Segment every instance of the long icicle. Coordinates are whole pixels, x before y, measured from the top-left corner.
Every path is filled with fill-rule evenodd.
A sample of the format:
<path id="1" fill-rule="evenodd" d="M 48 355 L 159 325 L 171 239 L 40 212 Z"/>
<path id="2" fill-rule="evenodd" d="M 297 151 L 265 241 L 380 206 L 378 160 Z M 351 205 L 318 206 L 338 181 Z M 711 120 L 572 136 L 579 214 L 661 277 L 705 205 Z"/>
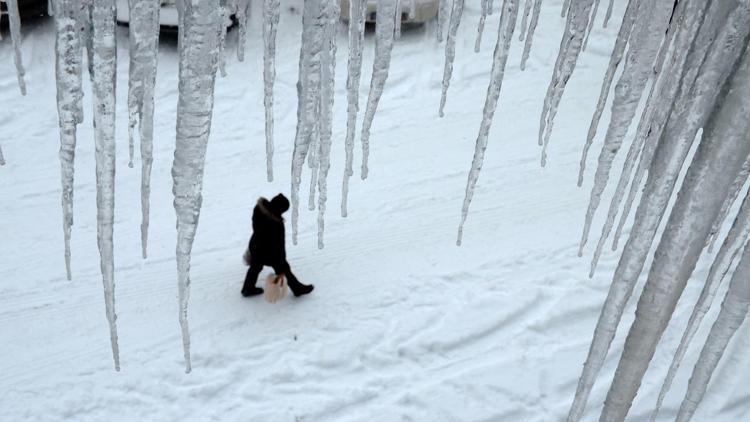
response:
<path id="1" fill-rule="evenodd" d="M 688 422 L 692 418 L 706 391 L 710 380 L 731 339 L 744 321 L 750 308 L 750 247 L 746 246 L 743 255 L 733 276 L 718 316 L 713 325 L 693 371 L 685 397 L 679 409 L 676 422 Z"/>
<path id="2" fill-rule="evenodd" d="M 477 35 L 474 50 L 476 53 L 480 52 L 482 36 L 488 12 L 488 0 L 481 0 L 481 11 L 477 29 Z"/>
<path id="3" fill-rule="evenodd" d="M 458 230 L 457 245 L 461 246 L 463 234 L 463 228 L 468 215 L 468 211 L 483 163 L 484 155 L 487 147 L 489 133 L 501 90 L 506 65 L 515 27 L 518 10 L 518 0 L 504 0 L 502 8 L 497 40 L 493 56 L 493 62 L 487 94 L 483 111 L 483 115 L 475 147 L 474 155 L 468 177 L 465 197 L 463 202 L 461 218 Z"/>
<path id="4" fill-rule="evenodd" d="M 617 327 L 640 274 L 686 157 L 698 130 L 705 122 L 707 113 L 713 106 L 718 88 L 723 82 L 722 72 L 704 74 L 696 81 L 701 66 L 691 64 L 703 62 L 708 48 L 708 43 L 697 43 L 699 47 L 691 49 L 681 81 L 681 92 L 673 103 L 673 108 L 659 142 L 654 142 L 655 150 L 653 161 L 660 165 L 651 166 L 641 202 L 637 210 L 631 234 L 624 248 L 594 332 L 593 337 L 571 409 L 568 416 L 568 421 L 580 420 L 595 379 L 602 367 Z M 706 15 L 712 18 L 704 21 L 697 38 L 709 37 L 721 24 L 723 7 L 714 2 L 717 7 Z M 732 54 L 731 50 L 713 49 L 713 53 L 720 57 L 710 61 L 707 66 L 719 69 L 733 64 L 723 61 L 722 54 Z M 695 96 L 688 95 L 691 86 L 700 86 L 706 89 Z"/>
<path id="5" fill-rule="evenodd" d="M 585 51 L 591 34 L 593 31 L 595 20 L 598 10 L 600 0 L 595 0 L 594 4 L 589 21 L 589 25 L 587 30 L 582 47 L 582 50 Z"/>
<path id="6" fill-rule="evenodd" d="M 186 371 L 191 372 L 190 339 L 187 310 L 189 302 L 191 253 L 199 219 L 202 200 L 202 185 L 206 150 L 210 133 L 215 81 L 218 65 L 220 21 L 219 0 L 178 0 L 178 6 L 180 26 L 178 36 L 179 64 L 179 86 L 174 160 L 172 168 L 174 203 L 177 219 L 177 238 L 176 257 L 178 273 L 179 320 L 181 328 Z"/>
<path id="7" fill-rule="evenodd" d="M 366 110 L 364 115 L 361 136 L 363 155 L 363 159 L 361 167 L 361 179 L 367 179 L 369 170 L 368 166 L 370 130 L 388 75 L 393 45 L 395 2 L 391 0 L 378 0 L 376 20 L 375 58 L 373 65 L 372 77 Z"/>
<path id="8" fill-rule="evenodd" d="M 18 0 L 6 0 L 7 12 L 8 14 L 11 37 L 14 53 L 13 57 L 17 73 L 17 77 L 20 91 L 22 95 L 26 95 L 26 89 L 24 77 L 25 71 L 22 60 L 21 47 L 21 26 L 20 15 L 18 5 Z"/>
<path id="9" fill-rule="evenodd" d="M 457 0 L 439 0 L 438 8 L 437 27 L 436 32 L 438 42 L 443 42 L 443 35 L 446 22 L 449 18 L 449 12 L 452 8 L 453 1 Z"/>
<path id="10" fill-rule="evenodd" d="M 568 81 L 574 70 L 581 49 L 583 36 L 587 27 L 593 0 L 579 0 L 571 4 L 565 30 L 561 41 L 560 48 L 551 80 L 544 101 L 542 114 L 540 119 L 539 144 L 542 148 L 541 165 L 546 166 L 546 152 L 556 112 Z"/>
<path id="11" fill-rule="evenodd" d="M 2 147 L 0 144 L 0 166 L 2 166 L 6 164 L 2 151 Z"/>
<path id="12" fill-rule="evenodd" d="M 612 197 L 605 223 L 591 262 L 590 277 L 594 273 L 606 241 L 613 227 L 620 206 L 639 155 L 642 162 L 649 162 L 653 154 L 654 145 L 660 136 L 666 119 L 679 86 L 680 78 L 672 76 L 682 74 L 693 37 L 702 22 L 706 3 L 693 0 L 686 0 L 683 5 L 687 4 L 689 8 L 681 8 L 680 19 L 674 21 L 671 25 L 679 25 L 678 34 L 674 45 L 670 47 L 671 60 L 667 61 L 666 68 L 661 67 L 657 68 L 658 74 L 657 80 L 653 84 L 633 140 L 625 160 L 615 192 Z M 661 66 L 665 65 L 663 61 Z"/>
<path id="13" fill-rule="evenodd" d="M 704 61 L 712 40 L 716 37 L 716 32 L 726 22 L 729 11 L 734 2 L 700 2 L 707 7 L 699 30 L 693 42 L 694 48 L 690 48 L 687 62 L 677 98 L 681 98 L 681 104 L 673 108 L 680 113 L 693 113 L 704 114 L 701 110 L 713 101 L 710 89 L 717 90 L 727 71 L 707 74 L 714 79 L 706 81 L 708 89 L 701 85 L 695 84 L 698 71 Z M 666 123 L 662 126 L 652 127 L 645 142 L 642 157 L 639 162 L 614 235 L 612 249 L 616 251 L 619 240 L 645 173 L 650 166 L 658 144 L 657 139 L 666 128 Z M 682 125 L 683 134 L 679 135 L 691 143 L 698 128 L 689 120 L 690 125 Z M 696 93 L 696 98 L 702 100 L 693 102 L 688 92 L 693 85 L 704 87 Z M 677 116 L 671 116 L 665 113 L 664 120 L 668 119 L 675 120 Z M 720 64 L 721 56 L 712 60 Z M 690 148 L 687 144 L 682 143 L 683 147 Z M 721 52 L 713 51 L 714 55 Z"/>
<path id="14" fill-rule="evenodd" d="M 613 10 L 614 0 L 610 0 L 609 3 L 605 16 L 603 23 L 603 28 L 607 28 L 608 22 L 612 14 Z"/>
<path id="15" fill-rule="evenodd" d="M 617 69 L 623 57 L 630 38 L 638 9 L 641 0 L 630 0 L 625 11 L 605 75 L 596 108 L 590 124 L 586 141 L 584 144 L 578 177 L 578 187 L 582 186 L 584 173 L 589 149 L 592 144 L 595 137 L 599 122 L 603 113 L 613 80 Z"/>
<path id="16" fill-rule="evenodd" d="M 97 234 L 104 291 L 106 313 L 109 325 L 110 337 L 115 369 L 119 371 L 119 353 L 114 294 L 115 289 L 113 251 L 113 235 L 115 191 L 115 101 L 116 65 L 115 0 L 94 0 L 92 10 L 93 38 L 93 59 L 94 77 L 92 86 L 93 94 L 94 115 L 97 200 Z"/>
<path id="17" fill-rule="evenodd" d="M 160 6 L 158 1 L 152 0 L 130 0 L 130 31 L 129 38 L 130 60 L 128 84 L 128 99 L 129 121 L 128 129 L 129 145 L 129 167 L 133 167 L 134 133 L 138 125 L 142 165 L 141 172 L 141 246 L 143 259 L 147 258 L 147 251 L 150 205 L 150 178 L 153 159 L 153 139 L 154 93 L 158 54 L 159 28 L 159 18 Z"/>
<path id="18" fill-rule="evenodd" d="M 247 24 L 250 4 L 250 0 L 237 0 L 236 18 L 238 22 L 238 33 L 237 56 L 238 61 L 243 62 L 246 42 Z"/>
<path id="19" fill-rule="evenodd" d="M 520 32 L 518 40 L 523 41 L 527 32 L 528 21 L 532 8 L 532 4 L 535 0 L 525 0 L 524 5 L 524 9 L 521 23 Z"/>
<path id="20" fill-rule="evenodd" d="M 571 2 L 571 0 L 564 0 L 562 4 L 561 17 L 566 17 L 567 14 L 570 8 Z"/>
<path id="21" fill-rule="evenodd" d="M 353 172 L 353 155 L 357 116 L 359 109 L 359 91 L 362 63 L 362 54 L 364 39 L 366 0 L 351 0 L 350 5 L 349 28 L 349 48 L 347 72 L 347 129 L 345 141 L 345 149 L 346 159 L 344 175 L 342 185 L 342 192 L 341 213 L 342 217 L 346 217 L 348 212 L 347 206 L 348 200 L 349 182 Z"/>
<path id="22" fill-rule="evenodd" d="M 55 43 L 56 57 L 55 70 L 56 76 L 57 102 L 60 132 L 60 153 L 62 189 L 61 202 L 62 206 L 66 273 L 68 281 L 72 278 L 70 261 L 71 262 L 70 241 L 73 222 L 74 173 L 74 165 L 76 141 L 76 128 L 83 118 L 81 104 L 83 95 L 82 86 L 82 41 L 78 31 L 78 10 L 74 0 L 64 0 L 56 3 L 55 19 L 56 29 L 56 38 Z"/>
<path id="23" fill-rule="evenodd" d="M 442 83 L 442 91 L 439 110 L 439 116 L 444 117 L 444 109 L 453 69 L 453 63 L 455 56 L 456 37 L 461 20 L 465 0 L 454 0 L 450 18 L 449 29 L 445 47 L 445 59 Z"/>
<path id="24" fill-rule="evenodd" d="M 750 121 L 746 117 L 748 110 L 747 98 L 750 98 L 750 54 L 746 54 L 739 67 L 720 93 L 715 93 L 720 99 L 707 122 L 702 140 L 688 171 L 654 256 L 654 260 L 636 310 L 636 316 L 627 336 L 622 355 L 600 417 L 601 421 L 624 420 L 654 354 L 656 346 L 668 323 L 684 288 L 700 256 L 712 222 L 716 217 L 734 179 L 750 150 L 747 134 L 750 130 Z M 745 28 L 750 22 L 742 17 L 750 17 L 740 5 L 723 29 L 734 34 L 747 33 Z M 721 35 L 716 41 L 730 52 L 729 59 L 745 51 L 732 45 L 743 44 L 745 37 L 724 44 Z"/>
<path id="25" fill-rule="evenodd" d="M 280 12 L 280 0 L 264 0 L 263 5 L 263 29 L 264 51 L 263 57 L 264 67 L 263 71 L 264 87 L 265 125 L 267 178 L 269 182 L 273 181 L 273 158 L 274 148 L 273 131 L 274 127 L 273 104 L 273 87 L 276 73 L 275 68 L 276 35 Z"/>
<path id="26" fill-rule="evenodd" d="M 531 20 L 525 38 L 525 42 L 520 66 L 521 70 L 525 70 L 527 61 L 529 57 L 532 44 L 533 38 L 538 22 L 541 8 L 542 0 L 534 0 L 534 4 L 533 9 Z"/>
<path id="27" fill-rule="evenodd" d="M 336 43 L 336 31 L 340 13 L 338 0 L 323 0 L 322 18 L 323 22 L 323 45 L 321 51 L 321 76 L 319 126 L 318 183 L 318 248 L 322 249 L 324 245 L 324 221 L 327 197 L 327 177 L 330 166 L 330 160 L 334 95 Z"/>
<path id="28" fill-rule="evenodd" d="M 661 41 L 660 37 L 664 34 L 673 5 L 663 1 L 644 0 L 639 10 L 637 19 L 641 22 L 635 30 L 622 74 L 615 88 L 615 96 L 613 102 L 610 122 L 599 157 L 588 208 L 586 213 L 583 232 L 577 254 L 581 257 L 587 241 L 592 221 L 609 178 L 609 174 L 615 157 L 620 148 L 633 119 L 645 88 L 651 74 Z"/>
<path id="29" fill-rule="evenodd" d="M 750 194 L 747 194 L 733 225 L 726 237 L 712 264 L 704 286 L 691 314 L 684 332 L 664 380 L 658 396 L 656 405 L 652 414 L 651 420 L 655 421 L 665 398 L 670 389 L 675 376 L 693 338 L 697 332 L 705 316 L 712 305 L 715 295 L 734 262 L 750 238 Z"/>
<path id="30" fill-rule="evenodd" d="M 709 253 L 713 251 L 714 244 L 720 230 L 739 194 L 743 187 L 746 183 L 750 174 L 750 155 L 746 160 L 731 187 L 729 194 L 722 205 L 721 210 L 716 220 L 713 222 L 706 246 Z"/>

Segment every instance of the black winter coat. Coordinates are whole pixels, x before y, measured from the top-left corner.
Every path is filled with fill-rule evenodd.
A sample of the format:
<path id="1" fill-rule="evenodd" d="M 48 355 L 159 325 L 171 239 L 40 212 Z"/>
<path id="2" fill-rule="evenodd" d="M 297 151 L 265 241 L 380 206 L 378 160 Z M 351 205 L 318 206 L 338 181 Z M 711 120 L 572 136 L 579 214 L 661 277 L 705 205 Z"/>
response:
<path id="1" fill-rule="evenodd" d="M 285 236 L 284 221 L 282 217 L 273 211 L 269 200 L 260 197 L 254 209 L 252 218 L 253 232 L 249 243 L 250 259 L 253 264 L 258 264 L 266 266 L 279 266 L 285 263 L 286 259 L 285 244 Z"/>

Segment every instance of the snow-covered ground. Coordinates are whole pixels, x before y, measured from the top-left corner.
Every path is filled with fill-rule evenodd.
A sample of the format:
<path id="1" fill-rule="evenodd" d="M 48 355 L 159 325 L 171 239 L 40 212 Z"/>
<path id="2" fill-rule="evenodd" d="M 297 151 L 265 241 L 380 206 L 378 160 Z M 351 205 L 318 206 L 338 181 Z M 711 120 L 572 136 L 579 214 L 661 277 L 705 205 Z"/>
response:
<path id="1" fill-rule="evenodd" d="M 486 91 L 499 14 L 488 17 L 481 53 L 473 53 L 480 4 L 468 3 L 457 41 L 457 55 L 444 119 L 437 118 L 444 54 L 431 25 L 404 32 L 394 51 L 390 76 L 372 130 L 369 180 L 352 179 L 348 219 L 338 216 L 344 157 L 346 30 L 340 27 L 334 131 L 325 250 L 317 250 L 315 214 L 302 207 L 299 245 L 287 247 L 294 271 L 304 281 L 317 285 L 313 295 L 273 305 L 239 296 L 245 269 L 240 259 L 250 233 L 250 214 L 257 197 L 289 192 L 290 164 L 296 117 L 301 0 L 282 10 L 277 49 L 275 182 L 266 183 L 260 10 L 254 10 L 244 64 L 228 57 L 228 76 L 217 81 L 216 104 L 206 166 L 202 215 L 194 248 L 190 308 L 193 372 L 185 375 L 177 317 L 174 216 L 171 171 L 177 97 L 177 50 L 174 36 L 161 41 L 157 84 L 149 259 L 140 259 L 140 170 L 127 168 L 127 28 L 118 28 L 118 145 L 115 230 L 116 292 L 122 371 L 113 371 L 96 242 L 94 159 L 90 88 L 85 80 L 86 121 L 79 129 L 76 169 L 72 283 L 65 280 L 61 221 L 59 149 L 54 80 L 54 22 L 44 20 L 25 27 L 23 47 L 29 95 L 19 96 L 9 42 L 0 43 L 0 140 L 7 163 L 0 172 L 0 421 L 136 421 L 549 421 L 565 418 L 618 255 L 606 252 L 593 279 L 587 279 L 588 259 L 575 256 L 591 180 L 581 190 L 575 187 L 579 155 L 618 25 L 603 30 L 598 23 L 568 88 L 556 120 L 546 169 L 539 166 L 538 118 L 563 27 L 559 1 L 545 2 L 526 72 L 518 70 L 522 43 L 514 42 L 484 166 L 460 248 L 455 246 L 456 228 Z M 728 350 L 695 420 L 736 421 L 750 419 L 750 391 L 744 382 L 750 375 L 750 333 L 746 324 Z M 708 267 L 701 261 L 651 366 L 628 420 L 646 420 Z M 596 420 L 634 312 L 631 303 L 583 419 Z M 660 417 L 671 421 L 685 389 L 690 365 L 684 365 Z M 363 110 L 369 80 L 373 41 L 368 34 L 360 99 Z M 237 31 L 231 31 L 228 49 L 235 48 Z M 688 363 L 697 358 L 697 346 L 689 351 Z"/>

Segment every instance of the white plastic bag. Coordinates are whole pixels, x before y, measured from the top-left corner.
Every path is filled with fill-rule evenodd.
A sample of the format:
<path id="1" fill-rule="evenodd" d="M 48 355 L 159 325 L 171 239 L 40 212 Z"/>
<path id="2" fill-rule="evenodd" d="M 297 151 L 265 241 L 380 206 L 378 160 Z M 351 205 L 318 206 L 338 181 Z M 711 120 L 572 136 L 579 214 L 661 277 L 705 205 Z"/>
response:
<path id="1" fill-rule="evenodd" d="M 265 300 L 270 303 L 275 303 L 280 300 L 284 298 L 287 294 L 288 288 L 285 278 L 283 274 L 280 275 L 270 274 L 266 279 L 264 294 Z"/>

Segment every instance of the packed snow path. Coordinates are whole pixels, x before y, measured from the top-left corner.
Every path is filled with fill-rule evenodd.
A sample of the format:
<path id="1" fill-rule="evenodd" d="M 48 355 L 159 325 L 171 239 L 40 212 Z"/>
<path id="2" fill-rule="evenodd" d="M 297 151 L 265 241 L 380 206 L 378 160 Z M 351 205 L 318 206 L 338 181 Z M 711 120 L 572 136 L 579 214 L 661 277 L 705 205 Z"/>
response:
<path id="1" fill-rule="evenodd" d="M 3 109 L 3 151 L 8 164 L 0 169 L 0 389 L 0 420 L 151 420 L 372 421 L 375 414 L 382 421 L 561 421 L 567 412 L 617 256 L 605 251 L 596 278 L 587 279 L 588 259 L 574 256 L 591 182 L 575 187 L 580 152 L 599 89 L 618 25 L 603 30 L 597 25 L 559 108 L 546 170 L 538 168 L 537 119 L 565 22 L 559 18 L 561 1 L 544 3 L 526 72 L 517 69 L 523 45 L 514 40 L 482 173 L 461 249 L 454 246 L 456 225 L 485 95 L 500 12 L 488 16 L 481 53 L 473 53 L 480 4 L 467 4 L 457 40 L 456 59 L 445 118 L 436 119 L 445 49 L 435 41 L 434 28 L 405 31 L 393 51 L 393 67 L 371 135 L 371 165 L 379 170 L 364 184 L 353 178 L 348 220 L 329 213 L 324 251 L 316 250 L 316 212 L 301 211 L 299 247 L 289 247 L 290 261 L 303 281 L 317 284 L 313 295 L 301 300 L 289 299 L 274 306 L 239 296 L 244 270 L 240 258 L 250 232 L 250 211 L 257 196 L 288 192 L 291 151 L 295 123 L 300 17 L 283 8 L 278 36 L 278 74 L 275 89 L 276 182 L 266 184 L 260 9 L 253 9 L 244 64 L 227 57 L 227 78 L 217 80 L 216 105 L 205 170 L 203 207 L 192 259 L 191 317 L 193 372 L 185 376 L 177 318 L 171 170 L 175 135 L 177 52 L 175 39 L 161 42 L 157 83 L 149 260 L 140 260 L 140 170 L 127 168 L 127 108 L 124 100 L 117 103 L 117 195 L 114 232 L 121 373 L 114 373 L 102 298 L 96 236 L 93 136 L 89 113 L 79 129 L 76 162 L 72 282 L 65 281 L 60 224 L 60 172 L 53 64 L 54 22 L 50 20 L 24 26 L 23 50 L 29 96 L 19 97 L 10 43 L 0 43 L 0 100 L 15 107 Z M 747 324 L 740 328 L 714 375 L 723 381 L 710 387 L 694 420 L 744 421 L 750 405 L 745 381 L 750 374 L 750 334 Z M 636 421 L 646 420 L 709 266 L 702 260 L 675 313 L 676 322 L 666 333 L 629 417 Z M 625 338 L 621 329 L 593 392 L 583 420 L 596 419 Z M 331 180 L 343 172 L 346 101 L 338 100 L 335 109 Z M 673 420 L 685 390 L 692 365 L 685 364 L 665 402 L 661 420 Z M 368 87 L 374 37 L 367 32 L 361 92 Z M 346 54 L 337 55 L 336 98 L 344 98 Z M 127 59 L 118 60 L 118 98 L 127 98 Z M 127 28 L 117 28 L 119 57 L 127 57 Z M 710 327 L 704 323 L 695 342 L 701 345 Z M 236 31 L 229 32 L 228 52 L 236 46 Z M 689 349 L 686 362 L 695 362 L 699 347 Z M 624 314 L 624 324 L 631 323 L 633 303 Z M 84 111 L 91 110 L 91 95 L 84 96 Z M 328 201 L 339 202 L 333 188 Z"/>

